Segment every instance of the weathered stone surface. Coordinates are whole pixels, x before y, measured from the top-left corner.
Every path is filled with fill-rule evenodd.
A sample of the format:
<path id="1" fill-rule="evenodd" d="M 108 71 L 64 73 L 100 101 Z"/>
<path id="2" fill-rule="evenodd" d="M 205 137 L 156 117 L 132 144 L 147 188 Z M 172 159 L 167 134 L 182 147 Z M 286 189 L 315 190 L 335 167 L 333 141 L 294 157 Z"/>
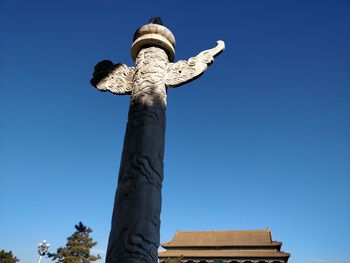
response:
<path id="1" fill-rule="evenodd" d="M 163 177 L 163 168 L 167 87 L 177 87 L 197 77 L 204 72 L 213 61 L 214 56 L 220 53 L 224 48 L 224 41 L 218 41 L 217 47 L 200 53 L 187 61 L 180 61 L 176 63 L 168 63 L 174 61 L 175 49 L 175 38 L 169 29 L 157 23 L 152 23 L 141 27 L 135 34 L 132 49 L 132 56 L 135 61 L 135 67 L 129 67 L 123 64 L 114 64 L 109 61 L 103 61 L 97 64 L 91 83 L 101 91 L 109 91 L 118 95 L 131 94 L 130 106 L 118 181 L 118 185 L 116 193 L 112 220 L 112 224 L 107 251 L 106 262 L 110 263 L 125 262 L 157 262 L 159 242 L 161 201 L 161 192 Z"/>
<path id="2" fill-rule="evenodd" d="M 157 262 L 157 251 L 159 244 L 160 215 L 161 205 L 161 191 L 163 176 L 164 141 L 165 133 L 165 109 L 166 93 L 164 81 L 165 67 L 168 60 L 165 51 L 156 47 L 149 47 L 141 50 L 136 59 L 135 73 L 126 133 L 125 138 L 114 209 L 110 236 L 107 254 L 107 262 Z"/>

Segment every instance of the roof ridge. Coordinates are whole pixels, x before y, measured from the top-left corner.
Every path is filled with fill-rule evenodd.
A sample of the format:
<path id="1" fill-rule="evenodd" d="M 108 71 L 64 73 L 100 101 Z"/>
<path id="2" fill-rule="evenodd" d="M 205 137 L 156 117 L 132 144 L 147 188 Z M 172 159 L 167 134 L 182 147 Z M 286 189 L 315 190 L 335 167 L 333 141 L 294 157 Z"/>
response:
<path id="1" fill-rule="evenodd" d="M 265 229 L 260 229 L 258 230 L 212 230 L 196 231 L 176 231 L 176 235 L 178 233 L 205 233 L 216 232 L 214 233 L 223 232 L 270 232 L 269 230 Z"/>

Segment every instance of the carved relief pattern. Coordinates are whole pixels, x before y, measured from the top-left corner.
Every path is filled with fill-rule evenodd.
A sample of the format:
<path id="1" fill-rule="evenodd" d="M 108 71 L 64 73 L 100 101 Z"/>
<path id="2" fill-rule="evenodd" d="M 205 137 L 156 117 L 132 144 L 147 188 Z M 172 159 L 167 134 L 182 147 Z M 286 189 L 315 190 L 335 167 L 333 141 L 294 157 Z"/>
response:
<path id="1" fill-rule="evenodd" d="M 151 47 L 140 50 L 136 62 L 128 121 L 121 162 L 116 197 L 106 261 L 110 263 L 125 262 L 155 263 L 158 259 L 159 234 L 160 226 L 161 194 L 163 175 L 164 142 L 165 132 L 165 122 L 166 90 L 164 82 L 165 68 L 168 61 L 166 53 L 161 48 Z"/>
<path id="2" fill-rule="evenodd" d="M 128 67 L 127 65 L 123 64 L 117 64 L 119 65 L 115 65 L 114 69 L 104 78 L 96 85 L 97 88 L 102 91 L 109 91 L 115 94 L 121 95 L 128 94 L 131 92 L 132 88 L 134 72 L 134 67 Z"/>
<path id="3" fill-rule="evenodd" d="M 217 45 L 215 48 L 204 51 L 200 53 L 195 57 L 191 57 L 188 61 L 182 60 L 175 63 L 168 63 L 166 70 L 165 84 L 170 87 L 176 87 L 186 83 L 196 78 L 202 74 L 214 60 L 214 56 L 215 56 L 222 52 L 225 46 L 223 41 L 217 41 Z"/>
<path id="4" fill-rule="evenodd" d="M 140 51 L 136 60 L 136 68 L 134 78 L 134 82 L 131 97 L 131 104 L 138 102 L 150 105 L 154 104 L 154 100 L 161 101 L 166 105 L 166 90 L 164 81 L 165 77 L 165 68 L 168 63 L 168 59 L 166 53 L 162 49 L 155 47 L 148 47 L 150 48 L 145 48 Z"/>

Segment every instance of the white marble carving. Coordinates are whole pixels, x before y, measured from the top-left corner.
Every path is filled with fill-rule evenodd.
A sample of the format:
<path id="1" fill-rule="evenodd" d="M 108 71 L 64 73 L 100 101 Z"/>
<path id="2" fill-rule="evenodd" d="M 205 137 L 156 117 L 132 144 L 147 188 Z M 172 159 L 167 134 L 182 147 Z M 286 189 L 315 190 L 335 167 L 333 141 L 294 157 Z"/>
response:
<path id="1" fill-rule="evenodd" d="M 119 64 L 104 78 L 98 82 L 96 86 L 99 90 L 104 91 L 109 91 L 115 94 L 122 95 L 130 93 L 132 89 L 133 85 L 133 80 L 134 74 L 135 72 L 134 67 L 128 67 L 127 65 L 123 64 Z"/>
<path id="2" fill-rule="evenodd" d="M 225 45 L 223 41 L 219 40 L 216 47 L 199 53 L 198 55 L 187 60 L 181 60 L 175 63 L 169 63 L 168 58 L 159 61 L 159 66 L 153 72 L 153 74 L 147 76 L 151 82 L 156 78 L 164 78 L 164 83 L 166 87 L 177 87 L 193 80 L 203 74 L 210 64 L 214 62 L 214 57 L 221 53 L 224 49 Z M 126 66 L 125 64 L 120 64 L 95 86 L 102 91 L 109 91 L 115 94 L 120 95 L 128 94 L 133 89 L 137 89 L 133 92 L 136 94 L 141 87 L 137 84 L 144 80 L 143 74 L 135 74 L 135 68 Z M 143 70 L 147 67 L 150 62 L 148 61 L 154 61 L 162 57 L 158 55 L 153 55 L 153 57 L 145 58 L 143 64 Z M 161 93 L 165 93 L 164 89 Z M 165 68 L 165 75 L 164 72 L 164 66 Z"/>
<path id="3" fill-rule="evenodd" d="M 222 40 L 217 41 L 217 46 L 211 49 L 203 51 L 204 52 L 199 53 L 196 57 L 192 57 L 186 61 L 185 60 L 181 60 L 175 63 L 168 63 L 166 70 L 165 82 L 166 86 L 171 87 L 176 87 L 184 84 L 196 78 L 202 74 L 214 60 L 214 57 L 223 51 L 226 46 Z"/>
<path id="4" fill-rule="evenodd" d="M 131 95 L 131 103 L 133 104 L 137 102 L 140 102 L 151 107 L 154 103 L 154 101 L 162 101 L 165 106 L 166 104 L 166 99 L 165 74 L 165 70 L 168 63 L 168 59 L 167 55 L 163 49 L 156 47 L 142 48 L 136 59 L 136 68 L 134 78 L 133 87 Z"/>

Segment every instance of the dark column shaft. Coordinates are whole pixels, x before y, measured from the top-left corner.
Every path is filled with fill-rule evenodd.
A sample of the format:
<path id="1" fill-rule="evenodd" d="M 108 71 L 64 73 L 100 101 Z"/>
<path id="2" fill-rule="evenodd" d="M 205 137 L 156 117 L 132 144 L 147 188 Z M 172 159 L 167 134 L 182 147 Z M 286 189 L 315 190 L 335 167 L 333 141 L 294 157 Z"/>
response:
<path id="1" fill-rule="evenodd" d="M 165 88 L 161 70 L 156 78 L 149 78 L 148 74 L 154 75 L 155 70 L 159 71 L 161 59 L 153 59 L 155 55 L 159 57 L 159 52 L 162 57 L 167 59 L 165 52 L 157 48 L 149 48 L 141 51 L 136 64 L 141 66 L 135 70 L 134 90 L 131 101 L 120 169 L 112 221 L 112 226 L 109 239 L 106 262 L 110 263 L 131 262 L 157 262 L 158 258 L 159 235 L 160 227 L 161 193 L 163 174 L 164 142 L 165 136 Z"/>

